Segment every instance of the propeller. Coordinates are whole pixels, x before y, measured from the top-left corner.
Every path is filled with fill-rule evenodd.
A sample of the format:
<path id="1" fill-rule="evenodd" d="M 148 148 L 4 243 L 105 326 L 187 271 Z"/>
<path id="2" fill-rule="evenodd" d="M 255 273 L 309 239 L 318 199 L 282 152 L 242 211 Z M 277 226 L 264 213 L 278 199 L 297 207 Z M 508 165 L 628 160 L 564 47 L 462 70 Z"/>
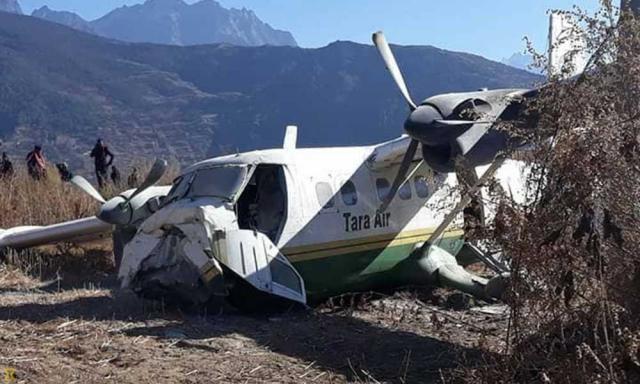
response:
<path id="1" fill-rule="evenodd" d="M 90 196 L 95 200 L 103 204 L 106 202 L 106 201 L 98 191 L 94 188 L 92 184 L 87 181 L 84 177 L 77 175 L 70 180 L 71 183 L 75 185 Z"/>
<path id="2" fill-rule="evenodd" d="M 133 218 L 134 209 L 131 203 L 134 198 L 159 181 L 167 170 L 167 162 L 161 159 L 157 159 L 141 185 L 128 197 L 120 195 L 114 197 L 106 201 L 96 189 L 82 176 L 74 176 L 71 180 L 71 182 L 93 198 L 103 204 L 102 205 L 97 217 L 104 222 L 115 225 L 126 225 L 130 224 Z"/>
<path id="3" fill-rule="evenodd" d="M 440 95 L 427 100 L 419 105 L 415 104 L 411 97 L 401 71 L 383 32 L 377 32 L 372 35 L 372 40 L 397 86 L 411 111 L 403 127 L 411 140 L 389 193 L 384 200 L 378 211 L 384 211 L 392 201 L 401 185 L 405 180 L 419 143 L 422 144 L 423 157 L 432 168 L 444 172 L 453 172 L 456 159 L 462 157 L 472 165 L 483 164 L 494 159 L 493 147 L 498 148 L 502 145 L 501 137 L 492 137 L 486 149 L 471 152 L 485 136 L 503 112 L 511 104 L 510 90 L 483 93 L 480 91 L 475 95 L 468 93 L 464 96 L 456 94 Z M 504 95 L 503 100 L 497 100 Z"/>

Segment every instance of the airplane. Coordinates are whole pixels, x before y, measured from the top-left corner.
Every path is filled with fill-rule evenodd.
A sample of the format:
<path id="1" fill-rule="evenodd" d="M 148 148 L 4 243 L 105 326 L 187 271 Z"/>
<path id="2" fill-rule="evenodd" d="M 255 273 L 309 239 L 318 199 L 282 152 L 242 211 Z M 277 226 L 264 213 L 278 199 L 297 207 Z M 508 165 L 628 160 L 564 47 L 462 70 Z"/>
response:
<path id="1" fill-rule="evenodd" d="M 419 104 L 413 102 L 385 35 L 377 31 L 372 39 L 411 112 L 404 125 L 405 134 L 394 140 L 371 146 L 322 148 L 297 148 L 297 126 L 288 126 L 282 148 L 235 154 L 205 160 L 184 169 L 171 186 L 155 187 L 167 168 L 166 162 L 158 159 L 140 187 L 107 200 L 81 175 L 71 181 L 101 204 L 97 216 L 44 227 L 19 227 L 0 232 L 0 248 L 25 248 L 112 232 L 114 254 L 122 287 L 130 289 L 143 297 L 181 304 L 203 305 L 216 297 L 226 297 L 233 305 L 248 311 L 262 306 L 293 302 L 306 304 L 344 293 L 414 285 L 438 285 L 453 288 L 491 302 L 501 298 L 509 281 L 509 269 L 505 262 L 482 250 L 465 236 L 466 209 L 473 205 L 472 215 L 481 222 L 492 216 L 495 207 L 483 206 L 486 182 L 494 176 L 513 199 L 523 202 L 527 195 L 524 180 L 527 164 L 507 157 L 527 145 L 505 131 L 493 129 L 499 122 L 520 119 L 526 102 L 536 97 L 538 89 L 481 90 L 432 96 Z M 496 273 L 490 278 L 478 277 L 464 267 L 480 261 Z"/>

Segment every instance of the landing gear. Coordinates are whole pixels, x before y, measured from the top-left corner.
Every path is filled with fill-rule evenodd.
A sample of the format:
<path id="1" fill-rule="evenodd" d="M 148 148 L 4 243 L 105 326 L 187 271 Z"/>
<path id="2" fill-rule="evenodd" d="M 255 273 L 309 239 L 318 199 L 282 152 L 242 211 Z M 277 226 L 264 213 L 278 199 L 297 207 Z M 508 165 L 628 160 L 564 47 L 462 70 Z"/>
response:
<path id="1" fill-rule="evenodd" d="M 442 248 L 433 245 L 424 250 L 423 255 L 418 262 L 421 269 L 427 273 L 430 279 L 441 286 L 455 289 L 472 295 L 482 300 L 491 301 L 502 298 L 506 290 L 510 276 L 508 272 L 500 272 L 491 279 L 484 278 L 476 275 L 469 272 L 460 265 L 455 257 Z"/>
<path id="2" fill-rule="evenodd" d="M 122 261 L 124 254 L 124 248 L 127 243 L 132 240 L 136 233 L 136 228 L 127 229 L 117 226 L 112 233 L 113 248 L 114 262 L 116 271 L 119 271 Z"/>

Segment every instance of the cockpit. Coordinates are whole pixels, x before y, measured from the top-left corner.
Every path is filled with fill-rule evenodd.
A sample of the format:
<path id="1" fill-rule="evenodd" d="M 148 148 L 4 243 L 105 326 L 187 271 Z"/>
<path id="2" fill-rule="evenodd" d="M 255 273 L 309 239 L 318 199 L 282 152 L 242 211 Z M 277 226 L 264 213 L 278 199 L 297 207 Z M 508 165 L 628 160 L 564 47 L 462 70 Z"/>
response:
<path id="1" fill-rule="evenodd" d="M 217 198 L 233 204 L 240 229 L 249 229 L 258 231 L 266 235 L 275 243 L 279 238 L 285 223 L 287 215 L 287 193 L 284 169 L 281 165 L 263 164 L 257 166 L 241 164 L 239 165 L 219 165 L 198 169 L 183 175 L 175 180 L 169 193 L 163 202 L 163 207 L 181 199 Z"/>
<path id="2" fill-rule="evenodd" d="M 236 205 L 236 210 L 240 229 L 252 229 L 264 233 L 272 242 L 277 243 L 285 224 L 287 213 L 287 193 L 285 176 L 283 167 L 279 165 L 262 164 L 257 167 L 246 187 L 240 196 Z"/>
<path id="3" fill-rule="evenodd" d="M 246 165 L 235 165 L 231 166 L 218 166 L 200 169 L 184 175 L 175 180 L 171 189 L 165 200 L 163 206 L 177 200 L 187 198 L 213 197 L 222 199 L 230 202 L 234 202 L 244 186 L 249 176 L 252 172 L 251 167 Z"/>

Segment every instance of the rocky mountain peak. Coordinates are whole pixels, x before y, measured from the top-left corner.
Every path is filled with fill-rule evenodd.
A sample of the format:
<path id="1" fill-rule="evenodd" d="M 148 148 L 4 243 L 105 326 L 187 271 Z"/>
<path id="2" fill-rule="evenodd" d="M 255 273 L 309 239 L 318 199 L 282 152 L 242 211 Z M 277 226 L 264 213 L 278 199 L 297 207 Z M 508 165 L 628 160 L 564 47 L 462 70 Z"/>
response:
<path id="1" fill-rule="evenodd" d="M 243 46 L 259 46 L 263 45 L 286 46 L 297 46 L 296 41 L 289 32 L 277 30 L 261 20 L 250 10 L 227 9 L 214 0 L 202 0 L 192 4 L 188 4 L 182 0 L 147 0 L 145 3 L 129 7 L 121 7 L 92 22 L 92 26 L 99 35 L 130 42 L 146 42 L 176 45 L 195 45 L 219 43 L 226 43 Z"/>
<path id="2" fill-rule="evenodd" d="M 31 16 L 64 25 L 82 31 L 89 33 L 95 33 L 89 22 L 73 12 L 53 10 L 46 5 L 33 11 Z"/>
<path id="3" fill-rule="evenodd" d="M 17 0 L 0 0 L 0 11 L 17 14 L 22 14 L 22 10 Z"/>
<path id="4" fill-rule="evenodd" d="M 182 0 L 147 0 L 142 6 L 147 8 L 148 10 L 161 11 L 171 10 L 178 9 L 189 5 Z"/>

